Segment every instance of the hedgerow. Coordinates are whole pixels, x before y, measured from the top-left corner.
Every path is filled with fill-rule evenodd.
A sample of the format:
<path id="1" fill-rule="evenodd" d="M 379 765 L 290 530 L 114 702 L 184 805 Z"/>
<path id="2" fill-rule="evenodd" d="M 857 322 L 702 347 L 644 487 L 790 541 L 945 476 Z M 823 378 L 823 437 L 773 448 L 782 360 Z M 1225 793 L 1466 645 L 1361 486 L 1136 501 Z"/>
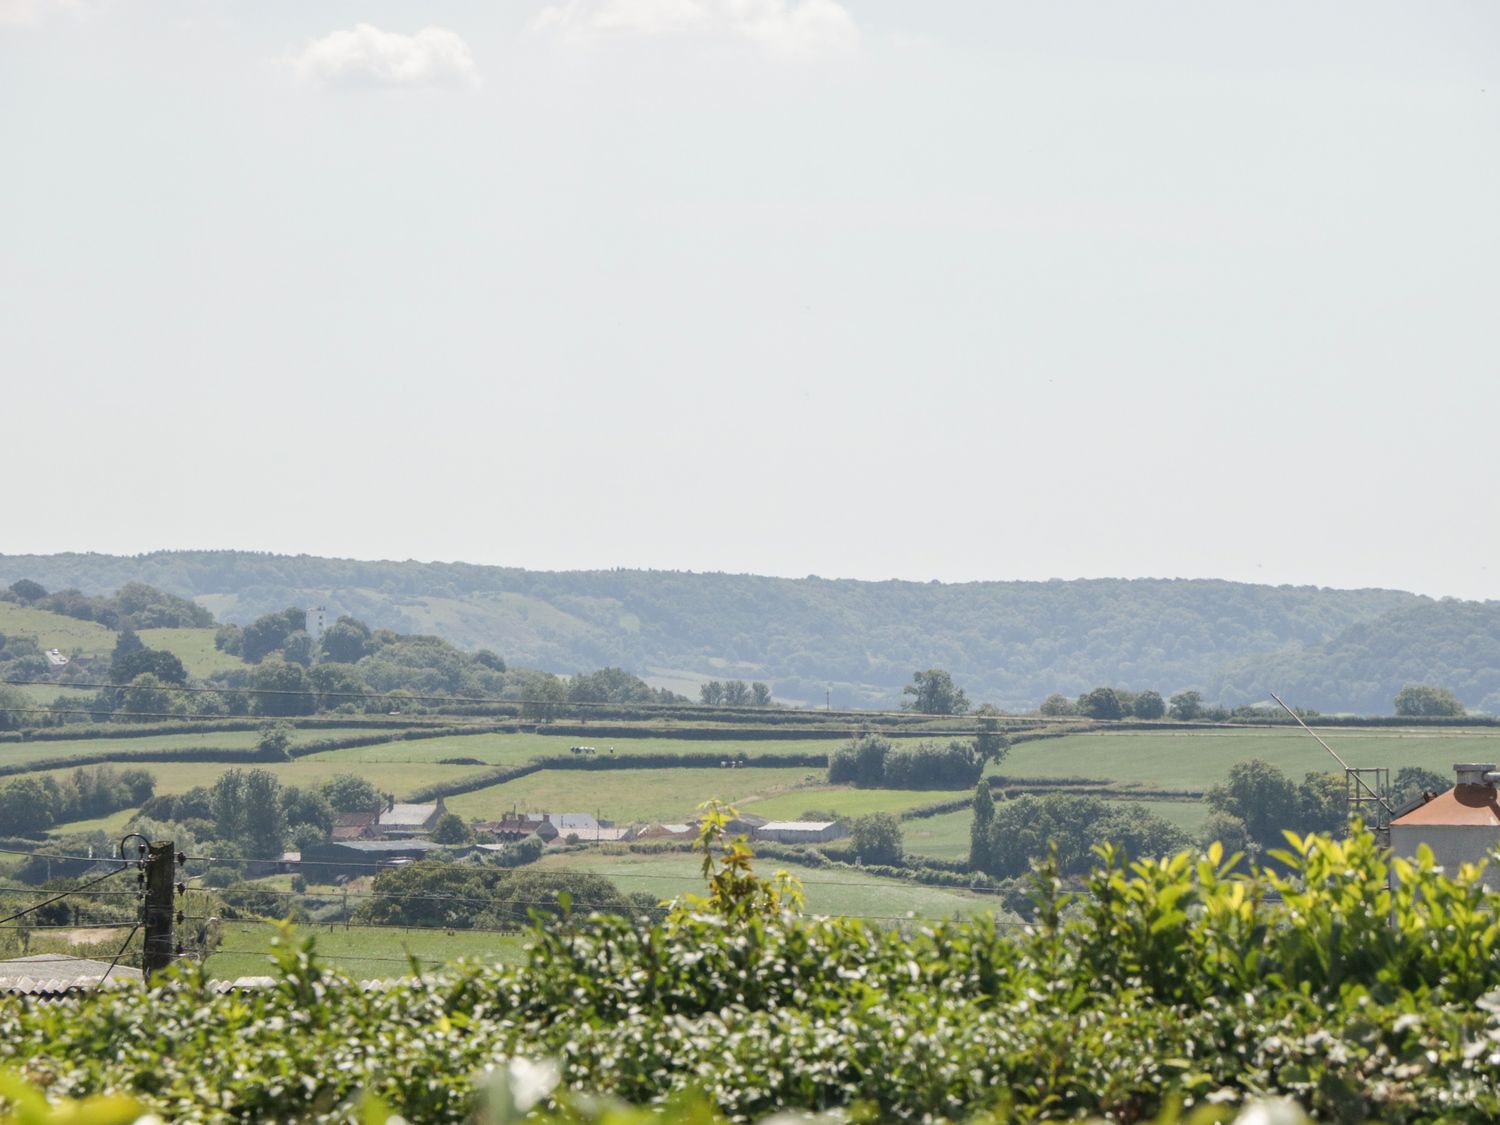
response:
<path id="1" fill-rule="evenodd" d="M 1082 894 L 1067 896 L 1056 873 L 1043 868 L 1035 878 L 1035 925 L 1002 926 L 989 917 L 886 929 L 857 919 L 805 919 L 795 912 L 796 887 L 757 880 L 742 847 L 709 864 L 711 896 L 657 924 L 611 916 L 539 923 L 524 962 L 513 966 L 462 964 L 383 988 L 364 988 L 321 965 L 312 941 L 288 933 L 276 947 L 274 985 L 223 995 L 189 970 L 150 994 L 123 988 L 46 1004 L 15 997 L 0 1003 L 0 1066 L 17 1069 L 56 1097 L 123 1091 L 169 1120 L 349 1120 L 361 1099 L 374 1099 L 410 1121 L 460 1121 L 474 1111 L 488 1069 L 515 1058 L 556 1060 L 562 1088 L 648 1104 L 696 1089 L 734 1120 L 756 1120 L 781 1110 L 838 1111 L 869 1121 L 1149 1119 L 1175 1105 L 1225 1114 L 1259 1096 L 1289 1095 L 1324 1122 L 1487 1122 L 1500 1117 L 1500 905 L 1472 867 L 1446 874 L 1427 855 L 1393 864 L 1367 833 L 1342 840 L 1295 838 L 1278 871 L 1247 871 L 1217 850 L 1127 865 L 1106 847 Z"/>

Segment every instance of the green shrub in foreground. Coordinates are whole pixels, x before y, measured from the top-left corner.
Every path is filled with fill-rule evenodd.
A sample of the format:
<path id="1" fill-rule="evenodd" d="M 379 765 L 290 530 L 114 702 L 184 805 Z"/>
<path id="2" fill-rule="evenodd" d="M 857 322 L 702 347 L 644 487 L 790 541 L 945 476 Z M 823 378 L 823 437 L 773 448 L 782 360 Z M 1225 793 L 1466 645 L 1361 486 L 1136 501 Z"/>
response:
<path id="1" fill-rule="evenodd" d="M 786 1110 L 885 1121 L 1151 1120 L 1174 1106 L 1226 1115 L 1260 1097 L 1291 1096 L 1323 1122 L 1482 1122 L 1500 1118 L 1500 963 L 1495 905 L 1471 868 L 1447 876 L 1428 857 L 1396 863 L 1397 889 L 1386 888 L 1388 858 L 1365 833 L 1342 842 L 1308 836 L 1282 856 L 1287 874 L 1245 872 L 1218 851 L 1126 866 L 1107 849 L 1081 897 L 1068 898 L 1052 872 L 1037 876 L 1035 927 L 1002 927 L 987 919 L 883 929 L 858 920 L 801 918 L 793 884 L 759 879 L 742 845 L 706 862 L 709 893 L 659 924 L 602 916 L 539 927 L 525 963 L 511 967 L 462 964 L 390 989 L 366 990 L 319 964 L 311 941 L 285 935 L 275 952 L 275 986 L 224 997 L 186 973 L 151 994 L 119 988 L 58 1003 L 0 1002 L 0 1061 L 58 1098 L 122 1091 L 169 1120 L 343 1120 L 375 1101 L 410 1121 L 461 1121 L 477 1111 L 494 1069 L 515 1058 L 557 1059 L 564 1118 L 589 1121 L 567 1090 L 639 1105 L 699 1093 L 730 1118 L 755 1121 Z"/>

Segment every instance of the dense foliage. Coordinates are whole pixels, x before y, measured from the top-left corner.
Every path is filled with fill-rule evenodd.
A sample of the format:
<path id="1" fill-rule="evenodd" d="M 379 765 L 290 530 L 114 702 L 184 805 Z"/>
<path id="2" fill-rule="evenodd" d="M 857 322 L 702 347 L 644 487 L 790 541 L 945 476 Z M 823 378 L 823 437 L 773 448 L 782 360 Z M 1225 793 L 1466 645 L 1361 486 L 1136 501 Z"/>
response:
<path id="1" fill-rule="evenodd" d="M 0 1059 L 61 1097 L 123 1090 L 172 1120 L 344 1120 L 364 1095 L 413 1121 L 463 1120 L 490 1065 L 511 1056 L 557 1060 L 561 1084 L 642 1103 L 695 1087 L 730 1114 L 753 1120 L 778 1110 L 860 1107 L 867 1118 L 892 1121 L 994 1119 L 1149 1119 L 1172 1100 L 1229 1107 L 1262 1094 L 1290 1094 L 1325 1122 L 1489 1122 L 1500 1114 L 1500 936 L 1493 899 L 1471 869 L 1445 874 L 1426 856 L 1396 863 L 1395 889 L 1387 886 L 1387 859 L 1364 833 L 1344 842 L 1299 838 L 1279 873 L 1248 874 L 1217 852 L 1125 866 L 1111 855 L 1075 899 L 1057 896 L 1053 876 L 1040 877 L 1035 927 L 1002 928 L 983 918 L 897 931 L 854 920 L 797 918 L 780 910 L 795 899 L 762 895 L 742 863 L 698 907 L 659 923 L 606 917 L 540 929 L 524 963 L 511 967 L 460 966 L 371 992 L 320 966 L 309 940 L 281 945 L 274 987 L 222 996 L 185 975 L 148 997 L 124 988 L 56 1003 L 0 1000 Z"/>
<path id="2" fill-rule="evenodd" d="M 994 803 L 988 785 L 980 786 L 975 798 L 975 816 L 971 831 L 970 862 L 974 869 L 1001 878 L 1012 878 L 1028 871 L 1033 863 L 1050 855 L 1062 875 L 1080 874 L 1093 864 L 1095 847 L 1111 845 L 1132 856 L 1145 857 L 1174 853 L 1189 843 L 1185 834 L 1156 814 L 1117 807 L 1098 797 L 1071 794 L 1025 795 Z"/>
<path id="3" fill-rule="evenodd" d="M 913 746 L 895 746 L 883 736 L 867 734 L 838 747 L 829 758 L 828 781 L 834 784 L 849 784 L 864 788 L 934 789 L 953 790 L 971 788 L 977 783 L 985 764 L 977 743 L 969 740 L 951 740 L 944 744 L 924 740 Z"/>
<path id="4" fill-rule="evenodd" d="M 141 768 L 117 769 L 103 765 L 91 768 L 79 768 L 67 773 L 25 777 L 0 784 L 0 836 L 30 835 L 44 831 L 55 824 L 104 816 L 118 810 L 138 806 L 152 797 L 155 787 L 155 775 Z"/>
<path id="5" fill-rule="evenodd" d="M 836 704 L 897 704 L 914 668 L 945 667 L 969 697 L 1013 708 L 1032 708 L 1052 691 L 1074 696 L 1102 683 L 1169 693 L 1196 687 L 1231 705 L 1265 699 L 1265 692 L 1215 675 L 1229 663 L 1280 650 L 1311 651 L 1348 628 L 1395 610 L 1435 604 L 1410 594 L 1180 580 L 936 583 L 801 579 L 656 571 L 533 572 L 500 567 L 286 557 L 240 552 L 163 552 L 130 558 L 90 555 L 0 556 L 0 583 L 24 577 L 100 590 L 139 580 L 188 596 L 212 596 L 226 618 L 244 625 L 292 604 L 315 605 L 402 633 L 441 633 L 455 645 L 493 648 L 521 665 L 559 669 L 611 666 L 697 670 L 710 676 L 727 666 L 769 682 L 779 700 L 822 702 L 830 686 Z M 1428 675 L 1427 668 L 1386 660 L 1396 681 L 1367 703 L 1323 690 L 1302 702 L 1328 710 L 1346 706 L 1382 712 L 1404 681 Z M 1500 660 L 1461 659 L 1469 630 L 1451 630 L 1452 668 L 1500 669 Z M 1481 612 L 1473 603 L 1455 603 L 1458 617 Z M 1456 679 L 1442 677 L 1468 702 L 1477 703 Z"/>

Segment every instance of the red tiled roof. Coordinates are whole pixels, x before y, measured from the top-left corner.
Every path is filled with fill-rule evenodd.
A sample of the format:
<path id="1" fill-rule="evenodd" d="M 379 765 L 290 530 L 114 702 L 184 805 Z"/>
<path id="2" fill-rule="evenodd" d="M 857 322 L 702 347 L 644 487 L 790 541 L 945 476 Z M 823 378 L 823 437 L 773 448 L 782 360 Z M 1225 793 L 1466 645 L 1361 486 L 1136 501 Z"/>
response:
<path id="1" fill-rule="evenodd" d="M 1443 825 L 1454 826 L 1479 826 L 1500 827 L 1500 800 L 1493 784 L 1478 785 L 1458 785 L 1393 821 L 1393 826 Z"/>

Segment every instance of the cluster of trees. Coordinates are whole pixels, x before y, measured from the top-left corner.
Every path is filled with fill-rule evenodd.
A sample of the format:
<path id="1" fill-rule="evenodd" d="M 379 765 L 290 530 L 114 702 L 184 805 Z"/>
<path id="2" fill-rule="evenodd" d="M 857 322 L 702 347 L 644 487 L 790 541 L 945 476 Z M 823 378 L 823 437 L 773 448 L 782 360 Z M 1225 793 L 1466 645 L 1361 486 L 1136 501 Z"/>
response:
<path id="1" fill-rule="evenodd" d="M 1072 700 L 1060 693 L 1052 693 L 1040 705 L 1040 713 L 1049 716 L 1081 716 L 1094 719 L 1114 720 L 1130 717 L 1151 720 L 1160 718 L 1168 712 L 1168 706 L 1159 693 L 1148 689 L 1138 693 L 1118 688 L 1101 686 L 1084 693 Z M 1174 708 L 1180 703 L 1187 707 L 1188 696 L 1197 697 L 1196 691 L 1172 697 Z M 1189 718 L 1198 716 L 1178 714 L 1174 711 L 1173 718 Z"/>
<path id="2" fill-rule="evenodd" d="M 867 734 L 837 748 L 831 756 L 827 775 L 829 783 L 851 785 L 860 788 L 941 789 L 967 789 L 977 784 L 986 762 L 976 741 L 954 739 L 944 744 L 925 740 L 913 746 L 897 747 L 881 735 Z"/>
<path id="3" fill-rule="evenodd" d="M 646 893 L 623 895 L 609 879 L 589 874 L 524 870 L 473 861 L 456 862 L 426 860 L 377 873 L 372 895 L 355 911 L 355 920 L 364 924 L 392 926 L 438 926 L 455 929 L 511 929 L 525 924 L 533 911 L 544 914 L 605 912 L 629 916 L 640 914 L 659 917 L 658 898 Z M 563 907 L 559 896 L 566 896 L 568 907 Z"/>
<path id="4" fill-rule="evenodd" d="M 1467 710 L 1452 690 L 1443 687 L 1416 685 L 1406 685 L 1395 695 L 1393 702 L 1396 715 L 1416 717 L 1452 717 L 1465 715 Z"/>
<path id="5" fill-rule="evenodd" d="M 1071 794 L 1025 795 L 996 803 L 989 785 L 980 785 L 975 795 L 969 858 L 973 868 L 999 878 L 1012 878 L 1026 873 L 1034 862 L 1045 858 L 1054 851 L 1060 872 L 1069 876 L 1086 872 L 1098 860 L 1092 849 L 1104 843 L 1112 843 L 1134 858 L 1154 857 L 1178 851 L 1191 843 L 1185 833 L 1156 814 L 1113 806 L 1098 797 Z"/>
<path id="6" fill-rule="evenodd" d="M 231 858 L 274 859 L 289 846 L 299 848 L 327 841 L 337 813 L 373 810 L 384 806 L 392 800 L 365 779 L 353 774 L 335 775 L 316 788 L 285 787 L 269 770 L 233 768 L 222 773 L 211 787 L 197 787 L 181 794 L 156 796 L 143 805 L 140 816 L 154 822 L 171 824 L 201 843 L 213 842 L 215 854 Z"/>
<path id="7" fill-rule="evenodd" d="M 213 617 L 209 611 L 189 600 L 172 595 L 141 582 L 131 581 L 121 586 L 113 596 L 90 596 L 70 587 L 50 594 L 41 584 L 30 579 L 20 579 L 0 593 L 0 600 L 6 600 L 81 620 L 93 621 L 112 629 L 188 628 L 213 626 Z"/>
<path id="8" fill-rule="evenodd" d="M 60 778 L 54 775 L 26 776 L 0 785 L 0 835 L 34 835 L 60 823 L 103 816 L 122 809 L 141 805 L 152 797 L 156 783 L 154 775 L 143 769 L 133 768 L 120 770 L 105 766 L 79 768 Z"/>
<path id="9" fill-rule="evenodd" d="M 913 682 L 903 688 L 903 697 L 910 696 L 909 700 L 904 699 L 901 709 L 929 715 L 957 715 L 966 713 L 969 709 L 969 701 L 964 691 L 956 686 L 950 673 L 939 667 L 913 673 Z"/>
<path id="10" fill-rule="evenodd" d="M 725 681 L 712 680 L 700 685 L 700 701 L 705 704 L 717 706 L 746 707 L 768 707 L 772 702 L 770 686 L 765 683 L 757 681 L 749 683 L 736 679 Z"/>
<path id="11" fill-rule="evenodd" d="M 1336 773 L 1307 773 L 1300 785 L 1263 759 L 1254 759 L 1234 764 L 1225 783 L 1211 787 L 1203 798 L 1211 811 L 1201 834 L 1201 843 L 1220 842 L 1227 849 L 1254 856 L 1285 845 L 1283 832 L 1338 834 L 1344 830 L 1348 819 L 1344 777 Z"/>
<path id="12" fill-rule="evenodd" d="M 686 703 L 688 698 L 664 689 L 654 689 L 638 676 L 619 667 L 605 667 L 594 672 L 574 674 L 567 682 L 567 700 L 572 703 L 600 704 L 665 703 Z"/>
<path id="13" fill-rule="evenodd" d="M 1352 623 L 1316 642 L 1244 657 L 1226 664 L 1205 685 L 1214 696 L 1229 704 L 1264 699 L 1270 689 L 1317 709 L 1383 714 L 1396 696 L 1415 681 L 1443 685 L 1456 699 L 1487 713 L 1500 713 L 1500 603 L 1421 599 L 1364 622 Z"/>

